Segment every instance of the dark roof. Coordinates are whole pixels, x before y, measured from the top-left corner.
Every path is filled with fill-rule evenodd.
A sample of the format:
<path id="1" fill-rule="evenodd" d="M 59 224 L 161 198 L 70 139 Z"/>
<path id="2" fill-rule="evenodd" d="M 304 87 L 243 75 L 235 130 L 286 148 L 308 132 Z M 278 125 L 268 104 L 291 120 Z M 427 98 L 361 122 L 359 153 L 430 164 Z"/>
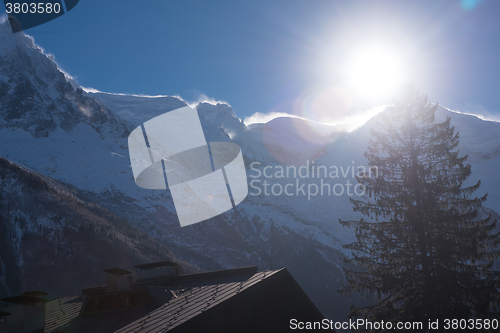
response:
<path id="1" fill-rule="evenodd" d="M 145 332 L 155 332 L 163 330 L 168 331 L 173 329 L 202 313 L 233 297 L 275 274 L 282 270 L 276 270 L 240 276 L 215 277 L 210 281 L 189 279 L 185 281 L 178 281 L 174 286 L 170 286 L 162 289 L 158 287 L 150 291 L 167 294 L 171 293 L 174 295 L 169 301 L 146 317 L 144 317 L 128 325 L 117 332 L 124 332 L 139 331 L 141 328 Z"/>
<path id="2" fill-rule="evenodd" d="M 61 298 L 50 302 L 46 304 L 46 323 L 44 328 L 44 332 L 97 332 L 114 332 L 121 327 L 146 315 L 159 306 L 151 302 L 144 306 L 138 308 L 134 307 L 126 308 L 119 311 L 110 312 L 82 317 L 80 313 L 84 296 Z"/>
<path id="3" fill-rule="evenodd" d="M 45 332 L 84 332 L 88 331 L 97 332 L 165 332 L 173 329 L 204 312 L 255 286 L 271 277 L 287 271 L 283 269 L 271 271 L 257 272 L 256 266 L 180 276 L 170 281 L 164 286 L 149 286 L 147 291 L 152 301 L 139 307 L 130 307 L 109 313 L 105 313 L 83 317 L 79 317 L 83 296 L 50 301 L 46 306 L 47 311 Z"/>
<path id="4" fill-rule="evenodd" d="M 60 298 L 47 303 L 45 308 L 46 310 L 45 328 L 45 332 L 51 332 L 58 327 L 62 327 L 78 316 L 81 308 L 82 302 L 82 296 L 76 296 L 74 297 Z"/>
<path id="5" fill-rule="evenodd" d="M 185 281 L 191 279 L 206 279 L 220 275 L 228 276 L 233 275 L 239 275 L 249 273 L 253 274 L 257 272 L 257 266 L 251 266 L 239 268 L 214 271 L 200 273 L 183 275 L 177 276 L 169 276 L 167 277 L 163 276 L 155 277 L 147 279 L 141 279 L 135 282 L 134 286 L 146 285 L 149 286 L 153 285 L 158 286 L 169 285 L 176 281 L 180 280 Z"/>
<path id="6" fill-rule="evenodd" d="M 238 276 L 247 274 L 251 275 L 257 273 L 257 266 L 249 266 L 245 267 L 238 268 L 213 271 L 183 275 L 171 277 L 170 283 L 182 281 L 197 280 L 205 280 L 213 278 L 234 276 Z"/>
<path id="7" fill-rule="evenodd" d="M 170 261 L 163 261 L 161 262 L 150 263 L 146 264 L 136 265 L 134 267 L 139 269 L 146 270 L 162 267 L 169 266 L 177 266 L 179 265 L 175 263 Z"/>
<path id="8" fill-rule="evenodd" d="M 130 271 L 118 268 L 109 268 L 111 269 L 106 269 L 102 270 L 106 273 L 109 273 L 115 275 L 125 275 L 132 274 L 132 272 Z"/>
<path id="9" fill-rule="evenodd" d="M 163 286 L 149 286 L 148 289 L 148 293 L 153 300 L 158 304 L 163 304 L 167 303 L 173 298 L 177 297 L 176 293 L 168 289 L 167 287 Z"/>
<path id="10" fill-rule="evenodd" d="M 24 292 L 23 295 L 28 296 L 38 297 L 43 296 L 41 297 L 48 295 L 47 293 L 39 291 L 33 291 L 29 292 Z"/>
<path id="11" fill-rule="evenodd" d="M 82 292 L 84 295 L 99 294 L 106 292 L 106 286 L 104 285 L 102 286 L 97 286 L 85 288 L 82 289 Z"/>
<path id="12" fill-rule="evenodd" d="M 11 313 L 9 312 L 0 312 L 0 316 L 2 317 L 11 315 Z"/>
<path id="13" fill-rule="evenodd" d="M 25 305 L 38 303 L 47 302 L 46 300 L 39 298 L 36 297 L 23 295 L 24 296 L 19 296 L 9 297 L 1 299 L 1 301 L 3 301 L 16 304 Z"/>

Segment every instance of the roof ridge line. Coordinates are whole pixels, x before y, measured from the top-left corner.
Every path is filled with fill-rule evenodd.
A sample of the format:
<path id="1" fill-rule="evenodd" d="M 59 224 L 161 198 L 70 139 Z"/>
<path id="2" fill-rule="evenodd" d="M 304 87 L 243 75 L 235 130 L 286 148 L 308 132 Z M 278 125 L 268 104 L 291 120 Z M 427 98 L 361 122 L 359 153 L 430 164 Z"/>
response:
<path id="1" fill-rule="evenodd" d="M 204 278 L 213 276 L 214 277 L 222 275 L 224 276 L 233 275 L 254 274 L 258 271 L 258 267 L 254 265 L 255 266 L 251 266 L 236 268 L 226 269 L 222 270 L 212 271 L 197 273 L 182 275 L 171 277 L 170 281 L 173 281 L 189 279 Z"/>

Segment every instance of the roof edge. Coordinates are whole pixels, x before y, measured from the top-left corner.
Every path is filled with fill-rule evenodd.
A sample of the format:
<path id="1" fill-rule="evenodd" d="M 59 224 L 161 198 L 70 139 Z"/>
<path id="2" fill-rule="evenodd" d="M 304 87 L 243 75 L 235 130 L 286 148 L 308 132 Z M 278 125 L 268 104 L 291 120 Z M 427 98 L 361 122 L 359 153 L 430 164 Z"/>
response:
<path id="1" fill-rule="evenodd" d="M 226 305 L 225 302 L 232 300 L 240 299 L 242 297 L 269 283 L 278 276 L 282 274 L 286 271 L 287 276 L 293 280 L 293 278 L 284 266 L 283 268 L 266 271 L 270 273 L 270 275 L 266 277 L 258 283 L 255 284 L 249 287 L 237 294 L 229 298 L 224 302 L 222 302 L 211 307 L 204 312 L 197 315 L 192 318 L 188 321 L 182 323 L 172 329 L 172 333 L 175 332 L 184 332 L 187 323 L 190 322 L 191 325 L 194 322 L 198 322 L 202 320 L 221 307 Z M 255 266 L 246 267 L 248 268 L 253 267 L 258 268 Z M 258 272 L 256 270 L 254 274 Z M 317 309 L 313 304 L 314 308 Z M 320 313 L 323 318 L 324 316 Z M 301 289 L 299 285 L 300 290 Z"/>
<path id="2" fill-rule="evenodd" d="M 290 277 L 293 282 L 298 288 L 303 295 L 304 296 L 305 296 L 308 301 L 316 311 L 318 314 L 324 318 L 326 318 L 316 306 L 310 298 L 291 274 L 286 268 L 285 266 L 281 271 L 284 272 L 281 274 L 286 274 Z"/>
<path id="3" fill-rule="evenodd" d="M 198 273 L 184 275 L 174 276 L 170 278 L 169 282 L 181 281 L 186 280 L 196 279 L 203 278 L 217 277 L 221 275 L 226 276 L 233 276 L 248 274 L 255 274 L 258 270 L 257 266 L 249 266 L 245 267 L 213 271 Z"/>

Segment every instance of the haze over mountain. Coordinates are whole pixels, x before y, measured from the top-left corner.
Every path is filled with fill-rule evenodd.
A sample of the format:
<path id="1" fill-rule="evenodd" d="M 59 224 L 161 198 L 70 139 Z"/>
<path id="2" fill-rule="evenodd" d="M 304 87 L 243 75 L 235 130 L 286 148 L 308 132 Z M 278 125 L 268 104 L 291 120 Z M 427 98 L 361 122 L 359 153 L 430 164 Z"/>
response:
<path id="1" fill-rule="evenodd" d="M 368 144 L 370 128 L 376 127 L 377 116 L 353 132 L 345 132 L 299 118 L 277 118 L 265 124 L 245 125 L 228 104 L 199 103 L 197 109 L 207 141 L 225 141 L 238 143 L 243 152 L 250 186 L 248 198 L 234 209 L 212 219 L 183 228 L 179 224 L 169 191 L 142 190 L 134 182 L 127 151 L 127 136 L 133 128 L 156 116 L 183 106 L 187 103 L 176 97 L 145 97 L 99 93 L 86 93 L 75 84 L 71 85 L 52 59 L 46 56 L 33 40 L 21 33 L 12 34 L 5 22 L 0 29 L 0 156 L 10 161 L 30 168 L 71 190 L 75 200 L 97 204 L 160 243 L 177 258 L 206 269 L 212 269 L 256 265 L 262 270 L 285 265 L 326 317 L 336 320 L 345 320 L 351 300 L 339 296 L 336 291 L 344 281 L 342 270 L 344 256 L 349 254 L 340 247 L 353 239 L 353 231 L 340 226 L 337 219 L 354 217 L 348 193 L 356 185 L 355 174 L 358 166 L 367 166 L 363 154 Z M 486 207 L 498 211 L 500 207 L 500 191 L 495 187 L 500 177 L 497 172 L 500 156 L 500 124 L 439 108 L 437 118 L 442 120 L 449 115 L 461 136 L 461 152 L 469 154 L 472 167 L 471 181 L 483 179 L 482 191 L 490 192 Z M 3 171 L 2 188 L 7 189 L 6 195 L 30 198 L 35 204 L 22 205 L 15 214 L 9 212 L 3 195 L 1 208 L 7 232 L 17 232 L 0 253 L 3 272 L 10 269 L 27 272 L 33 272 L 33 261 L 22 260 L 8 261 L 5 256 L 23 252 L 18 249 L 28 229 L 19 227 L 19 219 L 22 215 L 29 227 L 29 236 L 49 242 L 51 236 L 42 228 L 36 213 L 41 208 L 46 216 L 59 216 L 58 210 L 51 212 L 44 206 L 53 204 L 45 200 L 47 189 L 15 190 L 20 186 L 10 171 Z M 0 290 L 4 293 L 20 288 L 0 274 L 0 280 L 7 286 Z M 129 250 L 138 258 L 158 257 L 159 253 L 146 253 L 143 246 L 141 251 Z M 330 195 L 320 193 L 326 182 L 330 187 Z M 288 185 L 293 195 L 277 193 Z M 318 173 L 319 167 L 329 170 L 327 174 Z M 40 262 L 44 262 L 46 254 L 40 252 Z M 65 246 L 62 241 L 52 247 Z M 79 248 L 68 247 L 75 253 Z M 91 259 L 78 257 L 81 262 Z M 318 193 L 311 195 L 315 188 Z"/>

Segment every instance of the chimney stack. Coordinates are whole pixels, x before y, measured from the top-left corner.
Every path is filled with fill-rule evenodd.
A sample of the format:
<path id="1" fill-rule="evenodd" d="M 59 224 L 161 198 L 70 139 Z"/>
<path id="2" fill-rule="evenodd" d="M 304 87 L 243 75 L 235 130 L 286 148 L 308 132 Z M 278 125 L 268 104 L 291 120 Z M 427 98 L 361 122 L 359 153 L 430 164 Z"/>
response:
<path id="1" fill-rule="evenodd" d="M 113 268 L 107 269 L 102 270 L 106 273 L 106 292 L 110 292 L 123 291 L 130 290 L 132 282 L 132 272 L 130 271 L 118 268 Z"/>
<path id="2" fill-rule="evenodd" d="M 181 275 L 183 271 L 181 266 L 173 262 L 167 261 L 161 261 L 163 262 L 158 262 L 133 266 L 138 269 L 138 280 L 146 280 L 163 278 L 167 278 Z"/>

